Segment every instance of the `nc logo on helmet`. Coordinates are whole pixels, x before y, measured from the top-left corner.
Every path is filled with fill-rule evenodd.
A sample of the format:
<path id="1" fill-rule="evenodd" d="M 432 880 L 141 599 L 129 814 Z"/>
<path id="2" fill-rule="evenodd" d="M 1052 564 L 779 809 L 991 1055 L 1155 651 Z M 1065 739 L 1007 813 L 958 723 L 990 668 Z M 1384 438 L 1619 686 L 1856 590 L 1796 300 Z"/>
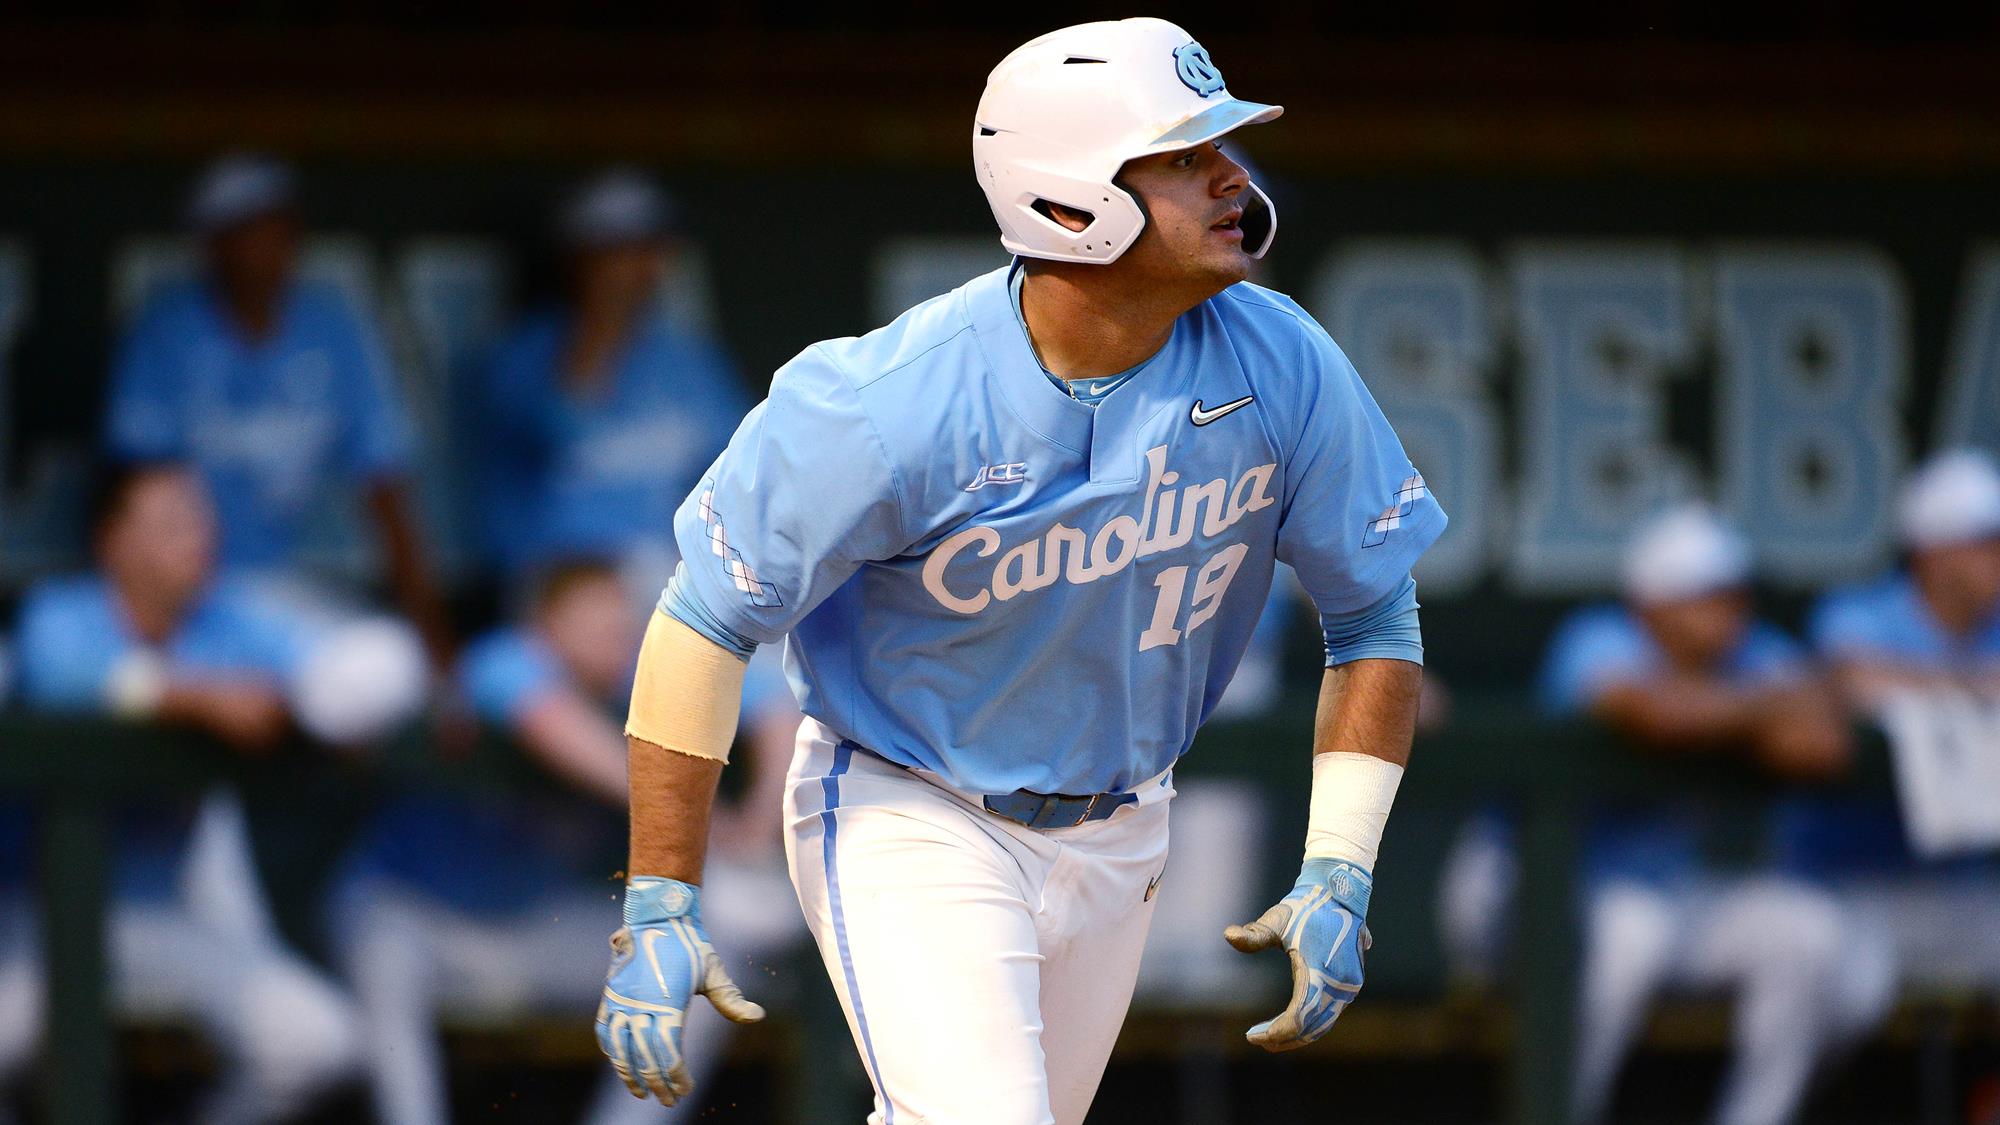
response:
<path id="1" fill-rule="evenodd" d="M 1225 88 L 1225 83 L 1218 69 L 1211 60 L 1206 49 L 1196 42 L 1191 41 L 1172 52 L 1176 61 L 1178 77 L 1187 86 L 1205 98 Z"/>

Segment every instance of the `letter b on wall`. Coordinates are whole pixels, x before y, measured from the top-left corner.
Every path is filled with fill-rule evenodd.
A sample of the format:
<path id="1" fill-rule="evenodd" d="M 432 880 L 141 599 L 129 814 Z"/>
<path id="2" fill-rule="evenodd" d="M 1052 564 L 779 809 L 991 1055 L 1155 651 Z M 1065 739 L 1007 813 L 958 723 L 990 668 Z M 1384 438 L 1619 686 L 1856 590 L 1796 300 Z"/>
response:
<path id="1" fill-rule="evenodd" d="M 1756 547 L 1761 570 L 1795 584 L 1849 577 L 1881 562 L 1890 533 L 1890 495 L 1904 461 L 1898 404 L 1907 380 L 1909 349 L 1905 295 L 1892 264 L 1877 252 L 1860 248 L 1753 246 L 1726 249 L 1717 256 L 1715 275 L 1722 477 L 1726 507 Z"/>

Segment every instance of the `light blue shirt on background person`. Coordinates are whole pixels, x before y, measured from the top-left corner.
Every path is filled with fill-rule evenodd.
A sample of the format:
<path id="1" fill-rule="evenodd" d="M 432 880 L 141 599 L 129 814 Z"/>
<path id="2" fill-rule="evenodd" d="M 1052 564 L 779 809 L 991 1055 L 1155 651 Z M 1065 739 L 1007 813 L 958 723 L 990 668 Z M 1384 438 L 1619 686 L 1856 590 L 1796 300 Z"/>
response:
<path id="1" fill-rule="evenodd" d="M 350 875 L 398 883 L 464 912 L 484 916 L 504 916 L 532 909 L 546 897 L 596 885 L 622 865 L 627 832 L 623 812 L 550 777 L 543 785 L 506 794 L 414 792 L 396 799 L 376 817 L 357 851 Z M 529 628 L 508 625 L 485 634 L 466 648 L 457 670 L 458 689 L 480 721 L 497 730 L 517 729 L 532 710 L 555 693 L 583 691 L 548 643 Z M 752 715 L 775 700 L 790 701 L 783 677 L 759 660 L 745 682 L 743 712 Z M 609 717 L 620 717 L 629 696 L 629 686 L 611 698 L 597 700 Z"/>
<path id="2" fill-rule="evenodd" d="M 282 297 L 276 325 L 267 339 L 249 339 L 234 322 L 213 284 L 201 279 L 168 284 L 146 304 L 124 342 L 112 377 L 105 438 L 110 456 L 124 461 L 181 460 L 195 466 L 205 479 L 221 517 L 220 561 L 227 568 L 273 568 L 294 564 L 327 489 L 404 473 L 413 441 L 382 343 L 342 293 L 330 283 L 296 280 Z"/>
<path id="3" fill-rule="evenodd" d="M 673 330 L 657 312 L 641 322 L 620 350 L 609 378 L 591 389 L 566 387 L 561 367 L 570 318 L 550 308 L 531 315 L 498 346 L 478 388 L 474 410 L 484 422 L 476 427 L 482 464 L 480 516 L 488 549 L 504 573 L 519 574 L 539 564 L 569 556 L 621 557 L 637 541 L 668 542 L 674 512 L 753 402 L 731 363 L 716 344 Z"/>
<path id="4" fill-rule="evenodd" d="M 1548 649 L 1538 688 L 1542 708 L 1555 716 L 1574 716 L 1587 713 L 1602 694 L 1615 686 L 1642 682 L 1670 673 L 1667 656 L 1634 612 L 1622 606 L 1602 605 L 1578 609 L 1560 625 Z M 1703 821 L 1697 810 L 1670 798 L 1617 809 L 1597 818 L 1588 846 L 1588 873 L 1593 877 L 1665 883 L 1694 876 L 1702 866 Z M 1779 629 L 1762 621 L 1752 621 L 1733 650 L 1713 668 L 1712 675 L 1734 686 L 1776 686 L 1803 678 L 1808 672 L 1803 648 Z"/>
<path id="5" fill-rule="evenodd" d="M 543 791 L 496 796 L 492 793 L 414 792 L 396 799 L 378 815 L 358 849 L 354 875 L 402 884 L 467 913 L 504 916 L 532 909 L 546 895 L 574 888 L 580 881 L 599 880 L 618 868 L 624 821 L 615 811 L 563 785 L 551 784 Z M 527 628 L 505 627 L 477 639 L 464 651 L 457 671 L 458 689 L 481 721 L 501 730 L 511 728 L 552 692 L 572 690 L 575 684 L 548 645 Z"/>
<path id="6" fill-rule="evenodd" d="M 1290 299 L 1247 283 L 1234 286 L 1180 317 L 1165 348 L 1124 384 L 1089 406 L 1050 385 L 1013 310 L 1005 268 L 924 303 L 870 335 L 818 343 L 788 363 L 675 517 L 683 564 L 662 598 L 662 610 L 739 653 L 787 636 L 787 669 L 804 712 L 877 754 L 974 792 L 1097 792 L 1131 788 L 1171 767 L 1220 699 L 1266 605 L 1276 561 L 1292 564 L 1325 619 L 1344 621 L 1403 596 L 1413 561 L 1444 530 L 1445 518 L 1350 363 L 1320 327 Z M 1421 644 L 1403 637 L 1392 654 L 1421 661 Z"/>
<path id="7" fill-rule="evenodd" d="M 1896 503 L 1898 543 L 1908 555 L 1908 568 L 1826 594 L 1811 613 L 1808 634 L 1818 657 L 1826 663 L 1854 662 L 1901 667 L 1910 672 L 1974 677 L 1991 676 L 2000 668 L 2000 610 L 1955 636 L 1933 611 L 1915 578 L 1928 552 L 2000 542 L 2000 466 L 1990 454 L 1968 449 L 1947 449 L 1929 455 L 1902 483 Z M 1908 878 L 1921 874 L 1992 878 L 2000 875 L 2000 857 L 1971 855 L 1943 861 L 1922 861 L 1912 852 L 1899 812 L 1891 797 L 1800 797 L 1786 803 L 1779 818 L 1777 846 L 1784 863 L 1798 874 L 1833 879 L 1864 874 Z"/>
<path id="8" fill-rule="evenodd" d="M 2000 666 L 2000 614 L 1963 637 L 1953 637 L 1934 616 L 1908 573 L 1898 572 L 1869 582 L 1835 590 L 1824 596 L 1811 613 L 1807 632 L 1814 650 L 1824 662 L 1859 659 L 1938 673 Z M 1920 861 L 1911 850 L 1894 800 L 1886 797 L 1801 797 L 1788 800 L 1779 809 L 1776 847 L 1787 868 L 1806 877 L 1833 878 L 1858 874 L 1909 874 L 1921 869 L 1941 873 L 2000 875 L 2000 861 L 1975 857 L 1936 862 Z"/>
<path id="9" fill-rule="evenodd" d="M 19 623 L 20 694 L 23 705 L 44 713 L 105 714 L 112 677 L 123 663 L 148 648 L 134 632 L 111 584 L 98 576 L 51 579 L 31 587 L 22 600 Z M 188 610 L 165 643 L 153 649 L 171 675 L 260 680 L 282 689 L 297 672 L 309 649 L 311 634 L 270 608 L 269 602 L 225 582 L 212 584 Z M 166 802 L 130 812 L 121 817 L 115 883 L 120 896 L 152 902 L 178 894 L 177 876 L 194 810 L 193 802 Z"/>
<path id="10" fill-rule="evenodd" d="M 1954 637 L 1932 613 L 1909 574 L 1899 572 L 1874 581 L 1829 592 L 1813 609 L 1808 629 L 1815 648 L 1829 661 L 1850 657 L 1903 665 L 1927 671 L 1946 671 L 1989 663 L 2000 666 L 2000 613 L 1962 637 Z"/>

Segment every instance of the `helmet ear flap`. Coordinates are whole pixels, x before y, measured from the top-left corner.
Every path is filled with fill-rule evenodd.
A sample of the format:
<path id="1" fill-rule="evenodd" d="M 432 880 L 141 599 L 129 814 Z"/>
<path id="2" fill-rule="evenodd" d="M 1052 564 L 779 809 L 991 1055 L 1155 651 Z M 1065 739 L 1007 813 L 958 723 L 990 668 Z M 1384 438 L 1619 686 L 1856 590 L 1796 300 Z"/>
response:
<path id="1" fill-rule="evenodd" d="M 1261 259 L 1274 241 L 1277 224 L 1275 204 L 1264 191 L 1253 182 L 1248 182 L 1243 214 L 1237 223 L 1244 236 L 1244 250 L 1254 259 Z"/>

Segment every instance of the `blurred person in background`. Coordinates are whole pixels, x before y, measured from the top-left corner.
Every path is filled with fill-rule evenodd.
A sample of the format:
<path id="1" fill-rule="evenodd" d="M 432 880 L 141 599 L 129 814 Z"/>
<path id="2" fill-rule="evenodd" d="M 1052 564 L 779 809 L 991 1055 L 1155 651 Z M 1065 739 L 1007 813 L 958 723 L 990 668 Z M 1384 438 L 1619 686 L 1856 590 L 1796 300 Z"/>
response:
<path id="1" fill-rule="evenodd" d="M 187 208 L 187 224 L 202 246 L 204 268 L 198 277 L 162 287 L 143 306 L 120 351 L 109 389 L 106 441 L 110 455 L 120 461 L 185 460 L 204 476 L 221 518 L 220 562 L 227 570 L 266 577 L 295 596 L 305 534 L 329 490 L 351 491 L 363 500 L 378 530 L 389 583 L 401 609 L 418 628 L 435 663 L 444 667 L 452 649 L 448 624 L 411 508 L 408 481 L 411 433 L 388 357 L 375 326 L 334 285 L 298 278 L 300 228 L 294 171 L 267 157 L 240 155 L 220 159 L 198 178 Z"/>
<path id="2" fill-rule="evenodd" d="M 629 693 L 639 641 L 627 591 L 609 560 L 573 559 L 542 567 L 524 623 L 498 629 L 469 646 L 459 669 L 461 688 L 482 721 L 511 733 L 537 773 L 531 788 L 500 799 L 488 794 L 412 795 L 385 812 L 365 841 L 342 899 L 345 961 L 362 1003 L 368 1061 L 378 1117 L 386 1125 L 433 1125 L 449 1120 L 445 1063 L 435 1030 L 441 1012 L 504 1020 L 532 1011 L 587 1011 L 594 1003 L 605 933 L 617 917 L 616 879 L 625 840 L 626 746 L 619 719 Z M 768 909 L 788 894 L 778 815 L 784 773 L 799 715 L 775 662 L 761 662 L 747 683 L 744 707 L 753 762 L 751 788 L 728 814 L 714 821 L 707 918 L 714 928 L 732 934 L 733 970 L 803 941 L 805 926 L 797 911 Z M 691 1120 L 702 1110 L 698 1099 L 667 1109 L 634 1100 L 608 1072 L 585 1119 L 595 1123 Z M 690 1016 L 693 1064 L 704 1071 L 722 1059 L 732 1027 L 712 1010 Z"/>
<path id="3" fill-rule="evenodd" d="M 2000 694 L 2000 467 L 1985 453 L 1960 450 L 1939 454 L 1918 468 L 1904 485 L 1897 508 L 1904 565 L 1874 581 L 1828 593 L 1811 615 L 1809 639 L 1830 668 L 1853 715 L 1883 722 L 1894 744 L 1916 737 L 1895 721 L 1899 713 L 1942 713 L 1960 699 L 1982 700 L 1988 708 Z M 1893 934 L 1898 968 L 1905 978 L 1925 985 L 1978 989 L 2000 995 L 2000 857 L 1991 845 L 1944 852 L 1923 848 L 1905 814 L 1911 809 L 1907 792 L 1901 810 L 1892 798 L 1825 796 L 1791 802 L 1780 815 L 1779 850 L 1792 870 L 1835 887 L 1856 918 Z M 1995 733 L 1990 715 L 1975 737 L 1991 755 Z M 1990 810 L 1993 793 L 1970 793 L 1972 801 Z M 1923 748 L 1893 744 L 1898 755 Z M 1914 780 L 1899 770 L 1899 788 Z"/>
<path id="4" fill-rule="evenodd" d="M 670 324 L 658 292 L 679 245 L 674 204 L 650 178 L 629 170 L 613 170 L 581 184 L 557 211 L 554 234 L 565 266 L 561 302 L 529 312 L 499 345 L 471 400 L 482 465 L 480 507 L 488 548 L 504 576 L 518 578 L 551 559 L 588 554 L 619 559 L 636 591 L 653 597 L 664 585 L 676 559 L 671 523 L 676 509 L 753 404 L 731 361 L 714 343 L 679 331 Z"/>
<path id="5" fill-rule="evenodd" d="M 1877 709 L 1897 689 L 1963 688 L 1985 695 L 2000 694 L 2000 468 L 1983 452 L 1954 449 L 1927 460 L 1905 483 L 1897 509 L 1905 565 L 1869 583 L 1832 592 L 1819 604 L 1812 621 L 1813 640 L 1831 665 L 1844 696 L 1863 711 Z"/>
<path id="6" fill-rule="evenodd" d="M 1797 1115 L 1818 1059 L 1860 1037 L 1887 1011 L 1890 983 L 1884 951 L 1846 921 L 1833 900 L 1801 883 L 1763 872 L 1729 876 L 1706 868 L 1701 853 L 1702 819 L 1693 806 L 1669 800 L 1608 812 L 1592 843 L 1589 904 L 1585 922 L 1576 1106 L 1581 1119 L 1599 1119 L 1609 1107 L 1619 1065 L 1640 1033 L 1650 1003 L 1664 987 L 1728 990 L 1735 1000 L 1734 1053 L 1715 1120 L 1748 1125 L 1788 1121 Z M 1560 629 L 1547 656 L 1541 690 L 1546 707 L 1560 714 L 1588 714 L 1637 744 L 1666 755 L 1743 754 L 1780 776 L 1813 781 L 1838 771 L 1848 755 L 1847 734 L 1798 644 L 1752 613 L 1749 545 L 1703 506 L 1669 510 L 1643 527 L 1628 546 L 1623 575 L 1625 607 L 1582 609 Z"/>
<path id="7" fill-rule="evenodd" d="M 1611 1107 L 1617 1076 L 1657 996 L 1667 989 L 1729 992 L 1735 1003 L 1733 1056 L 1713 1117 L 1720 1122 L 1769 1125 L 1796 1117 L 1818 1062 L 1861 1037 L 1884 1014 L 1892 996 L 1886 945 L 1846 922 L 1834 899 L 1800 882 L 1765 873 L 1729 874 L 1711 868 L 1702 857 L 1704 819 L 1693 799 L 1666 795 L 1601 810 L 1588 843 L 1574 1107 L 1578 1121 L 1603 1120 Z M 1546 657 L 1540 687 L 1543 706 L 1555 715 L 1588 716 L 1650 751 L 1671 756 L 1741 755 L 1783 778 L 1817 781 L 1845 766 L 1847 732 L 1798 644 L 1752 614 L 1749 546 L 1702 505 L 1687 505 L 1660 514 L 1641 528 L 1627 547 L 1623 571 L 1624 605 L 1583 607 L 1560 625 Z M 1481 826 L 1458 856 L 1444 892 L 1449 945 L 1463 952 L 1497 944 L 1494 923 L 1509 896 L 1504 832 Z"/>
<path id="8" fill-rule="evenodd" d="M 246 756 L 268 755 L 292 732 L 299 681 L 316 664 L 321 635 L 273 612 L 272 603 L 216 576 L 217 520 L 198 473 L 177 463 L 140 463 L 115 468 L 98 491 L 92 523 L 97 570 L 89 575 L 46 580 L 27 591 L 19 614 L 20 676 L 24 702 L 42 712 L 104 715 L 201 731 Z M 354 1066 L 358 1051 L 352 1006 L 336 986 L 283 944 L 271 926 L 238 806 L 220 791 L 194 805 L 165 803 L 127 811 L 119 821 L 108 928 L 113 1000 L 125 1014 L 193 1019 L 226 1060 L 225 1075 L 198 1115 L 204 1122 L 258 1122 L 296 1112 Z M 44 1002 L 33 921 L 26 911 L 9 911 L 0 976 L 2 1075 L 12 1075 L 27 1061 Z M 422 669 L 413 651 L 406 665 L 415 677 Z M 369 700 L 353 699 L 358 709 L 378 710 Z"/>

